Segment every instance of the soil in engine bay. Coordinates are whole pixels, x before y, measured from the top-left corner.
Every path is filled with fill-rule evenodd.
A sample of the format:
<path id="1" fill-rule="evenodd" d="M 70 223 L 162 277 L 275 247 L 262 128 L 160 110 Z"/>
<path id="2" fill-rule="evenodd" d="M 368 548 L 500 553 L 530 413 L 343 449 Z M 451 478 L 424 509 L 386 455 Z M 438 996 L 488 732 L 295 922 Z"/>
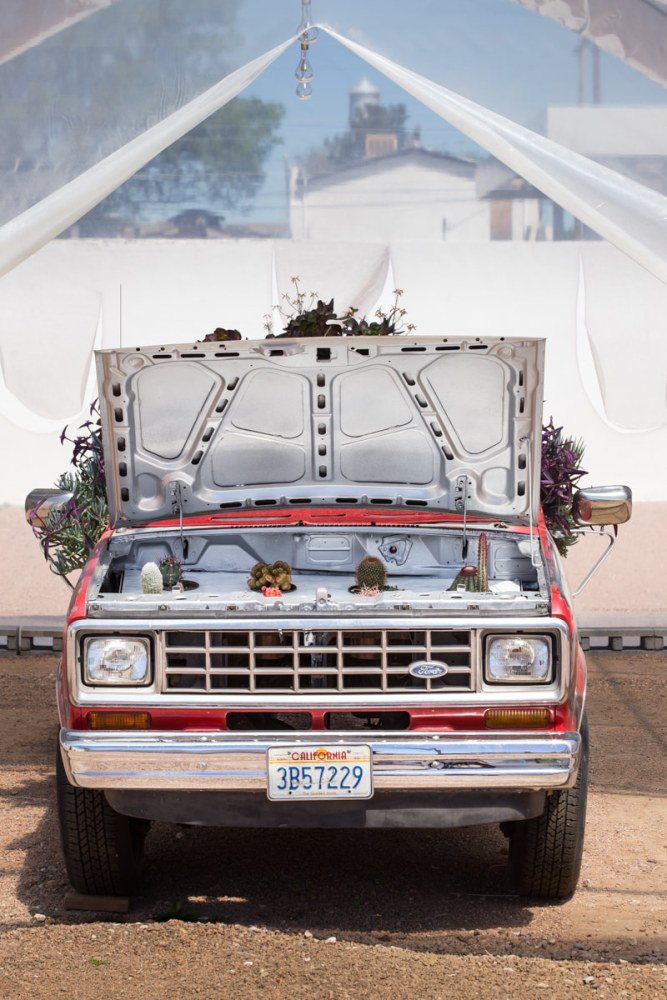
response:
<path id="1" fill-rule="evenodd" d="M 667 656 L 660 653 L 606 653 L 590 654 L 591 792 L 581 884 L 571 901 L 540 906 L 513 894 L 506 876 L 507 842 L 496 827 L 445 831 L 229 831 L 155 824 L 147 840 L 148 880 L 126 914 L 69 910 L 63 905 L 68 886 L 59 848 L 53 777 L 57 730 L 54 696 L 56 660 L 52 655 L 0 657 L 0 760 L 0 994 L 3 998 L 92 997 L 191 998 L 354 998 L 360 1000 L 504 997 L 621 997 L 654 999 L 666 990 L 667 845 L 665 688 L 667 681 Z"/>

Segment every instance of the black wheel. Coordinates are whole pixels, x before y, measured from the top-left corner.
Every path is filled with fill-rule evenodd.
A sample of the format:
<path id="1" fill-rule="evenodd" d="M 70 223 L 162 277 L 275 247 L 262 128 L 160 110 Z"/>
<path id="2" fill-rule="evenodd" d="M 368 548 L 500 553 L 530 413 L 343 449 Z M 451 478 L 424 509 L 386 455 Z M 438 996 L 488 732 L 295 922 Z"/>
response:
<path id="1" fill-rule="evenodd" d="M 547 796 L 544 812 L 540 816 L 512 824 L 510 832 L 510 870 L 512 882 L 522 895 L 546 899 L 561 899 L 570 896 L 575 890 L 580 872 L 584 838 L 588 777 L 588 734 L 585 714 L 581 726 L 582 748 L 579 771 L 576 783 L 572 788 L 553 792 Z"/>
<path id="2" fill-rule="evenodd" d="M 143 866 L 143 843 L 150 824 L 118 813 L 110 807 L 103 792 L 71 786 L 67 778 L 58 746 L 56 765 L 57 800 L 63 853 L 70 882 L 78 892 L 94 895 L 129 895 L 136 891 L 141 881 Z"/>

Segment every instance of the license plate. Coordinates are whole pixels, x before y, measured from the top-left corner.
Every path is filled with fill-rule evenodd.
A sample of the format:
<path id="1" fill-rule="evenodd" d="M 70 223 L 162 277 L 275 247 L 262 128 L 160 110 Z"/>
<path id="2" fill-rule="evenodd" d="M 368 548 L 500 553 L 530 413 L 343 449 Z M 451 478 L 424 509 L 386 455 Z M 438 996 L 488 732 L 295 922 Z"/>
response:
<path id="1" fill-rule="evenodd" d="M 269 747 L 267 753 L 267 797 L 272 800 L 335 799 L 370 798 L 373 794 L 371 748 L 367 745 L 325 745 L 306 748 L 302 745 Z"/>

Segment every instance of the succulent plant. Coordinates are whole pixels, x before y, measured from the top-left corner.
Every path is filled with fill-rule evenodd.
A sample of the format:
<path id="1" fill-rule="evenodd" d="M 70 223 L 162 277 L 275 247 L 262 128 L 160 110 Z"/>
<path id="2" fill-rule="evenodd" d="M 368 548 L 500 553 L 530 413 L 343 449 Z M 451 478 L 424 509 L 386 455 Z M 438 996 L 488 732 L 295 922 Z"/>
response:
<path id="1" fill-rule="evenodd" d="M 235 329 L 226 329 L 218 326 L 213 332 L 208 334 L 204 337 L 202 342 L 238 341 L 242 339 L 240 332 Z"/>
<path id="2" fill-rule="evenodd" d="M 574 490 L 580 478 L 588 473 L 580 467 L 584 452 L 583 441 L 563 436 L 563 427 L 555 427 L 551 416 L 549 424 L 543 425 L 542 442 L 540 496 L 543 513 L 547 528 L 552 535 L 561 555 L 566 556 L 570 546 L 576 542 L 580 536 L 573 531 L 577 524 L 572 512 Z"/>
<path id="3" fill-rule="evenodd" d="M 368 556 L 362 559 L 358 565 L 355 573 L 357 585 L 360 589 L 364 588 L 379 592 L 383 590 L 385 586 L 387 578 L 387 571 L 384 563 L 378 557 Z"/>
<path id="4" fill-rule="evenodd" d="M 141 581 L 142 593 L 147 594 L 161 594 L 163 589 L 163 582 L 162 573 L 159 566 L 154 562 L 148 562 L 142 567 L 141 574 Z"/>
<path id="5" fill-rule="evenodd" d="M 400 289 L 394 289 L 394 303 L 386 310 L 376 309 L 375 319 L 369 320 L 365 317 L 357 317 L 358 309 L 351 306 L 341 314 L 336 313 L 333 298 L 326 302 L 319 298 L 316 292 L 307 293 L 301 290 L 298 275 L 290 279 L 295 288 L 292 294 L 284 293 L 277 309 L 285 323 L 282 333 L 273 334 L 273 317 L 267 314 L 264 324 L 269 337 L 332 337 L 368 335 L 392 335 L 416 329 L 413 324 L 403 322 L 407 311 L 399 305 L 399 298 L 404 292 Z M 214 339 L 214 335 L 209 335 L 206 340 Z"/>
<path id="6" fill-rule="evenodd" d="M 252 567 L 250 577 L 247 582 L 250 589 L 255 590 L 263 590 L 263 588 L 277 588 L 282 592 L 290 590 L 292 585 L 291 580 L 291 567 L 285 561 L 279 560 L 271 564 L 259 562 Z"/>
<path id="7" fill-rule="evenodd" d="M 164 588 L 172 588 L 181 580 L 182 574 L 182 565 L 181 560 L 174 556 L 167 556 L 160 559 L 159 563 L 159 567 L 161 574 Z"/>
<path id="8" fill-rule="evenodd" d="M 72 495 L 66 504 L 47 515 L 43 522 L 36 518 L 31 521 L 32 530 L 38 539 L 52 572 L 60 576 L 73 588 L 66 576 L 85 566 L 91 552 L 104 531 L 108 521 L 108 509 L 101 434 L 101 423 L 97 401 L 90 406 L 91 419 L 80 425 L 76 437 L 68 437 L 66 426 L 59 441 L 72 445 L 71 463 L 74 471 L 62 473 L 55 484 L 59 490 Z"/>
<path id="9" fill-rule="evenodd" d="M 315 306 L 302 312 L 290 319 L 284 329 L 284 333 L 278 336 L 289 337 L 299 336 L 304 337 L 319 337 L 335 335 L 340 337 L 342 330 L 341 326 L 335 322 L 338 318 L 334 310 L 334 302 L 333 297 L 328 303 L 318 300 Z"/>

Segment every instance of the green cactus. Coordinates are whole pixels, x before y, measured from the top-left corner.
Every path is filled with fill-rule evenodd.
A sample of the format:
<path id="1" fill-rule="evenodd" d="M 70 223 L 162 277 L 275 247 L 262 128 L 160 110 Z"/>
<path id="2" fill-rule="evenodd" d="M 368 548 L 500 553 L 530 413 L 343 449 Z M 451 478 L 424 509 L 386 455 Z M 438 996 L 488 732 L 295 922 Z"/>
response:
<path id="1" fill-rule="evenodd" d="M 481 533 L 479 537 L 477 566 L 464 565 L 457 575 L 448 590 L 455 591 L 462 585 L 466 591 L 480 593 L 489 591 L 488 580 L 488 545 L 485 533 Z"/>
<path id="2" fill-rule="evenodd" d="M 173 588 L 182 579 L 182 567 L 181 560 L 174 556 L 168 556 L 160 559 L 159 566 L 161 572 L 164 588 Z"/>
<path id="3" fill-rule="evenodd" d="M 158 565 L 154 562 L 148 562 L 142 567 L 141 574 L 141 581 L 142 593 L 147 594 L 161 594 L 163 589 L 163 581 L 162 574 Z"/>
<path id="4" fill-rule="evenodd" d="M 365 588 L 372 590 L 382 591 L 386 585 L 387 575 L 387 570 L 382 560 L 376 557 L 368 556 L 361 560 L 356 569 L 356 580 L 358 588 Z"/>
<path id="5" fill-rule="evenodd" d="M 463 586 L 467 592 L 476 592 L 476 582 L 477 570 L 475 566 L 466 564 L 457 574 L 452 584 L 447 590 L 454 591 L 458 590 L 459 586 Z"/>
<path id="6" fill-rule="evenodd" d="M 486 533 L 481 533 L 479 538 L 478 547 L 478 557 L 476 577 L 476 588 L 477 592 L 488 592 L 488 570 L 487 566 L 488 556 L 488 547 Z"/>
<path id="7" fill-rule="evenodd" d="M 291 567 L 285 561 L 279 560 L 271 564 L 267 564 L 259 562 L 252 567 L 250 577 L 247 582 L 250 589 L 255 590 L 260 590 L 264 587 L 276 587 L 283 591 L 288 591 L 292 588 L 291 575 Z"/>

